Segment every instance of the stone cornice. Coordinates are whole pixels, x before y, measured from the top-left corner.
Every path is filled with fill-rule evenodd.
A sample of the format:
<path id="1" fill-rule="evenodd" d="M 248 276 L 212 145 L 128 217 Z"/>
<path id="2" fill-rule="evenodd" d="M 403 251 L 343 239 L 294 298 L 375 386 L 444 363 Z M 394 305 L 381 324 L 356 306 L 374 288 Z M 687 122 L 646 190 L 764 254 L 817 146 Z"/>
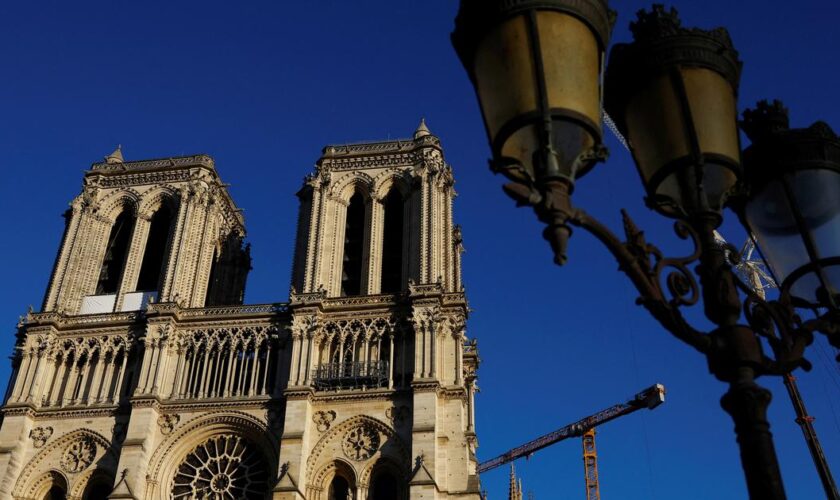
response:
<path id="1" fill-rule="evenodd" d="M 366 142 L 337 145 L 329 145 L 323 148 L 321 157 L 317 163 L 318 167 L 333 171 L 355 170 L 369 168 L 399 167 L 419 165 L 423 163 L 424 158 L 422 151 L 432 148 L 442 152 L 440 141 L 436 136 L 429 135 L 414 139 L 401 139 L 390 141 Z"/>
<path id="2" fill-rule="evenodd" d="M 381 400 L 385 401 L 394 399 L 398 395 L 405 393 L 407 391 L 395 389 L 372 389 L 368 390 L 352 389 L 354 390 L 324 391 L 315 392 L 310 401 L 320 403 L 329 403 L 336 402 Z"/>
<path id="3" fill-rule="evenodd" d="M 285 320 L 288 309 L 286 303 L 236 305 L 201 308 L 182 308 L 174 303 L 150 303 L 148 311 L 134 311 L 84 315 L 68 315 L 58 312 L 30 313 L 26 316 L 24 324 L 26 332 L 30 335 L 49 333 L 44 331 L 52 327 L 60 334 L 71 332 L 75 334 L 97 334 L 102 332 L 115 333 L 127 327 L 141 327 L 152 319 L 160 320 L 168 316 L 175 320 L 176 325 L 201 323 L 211 327 L 217 324 L 221 326 L 231 322 L 241 323 L 267 323 Z"/>
<path id="4" fill-rule="evenodd" d="M 121 412 L 119 405 L 112 405 L 92 407 L 60 408 L 61 409 L 49 408 L 36 408 L 29 404 L 17 404 L 8 406 L 2 409 L 2 413 L 7 416 L 20 415 L 26 415 L 37 420 L 62 419 L 74 419 L 107 416 L 114 416 Z"/>
<path id="5" fill-rule="evenodd" d="M 377 141 L 327 145 L 322 151 L 322 158 L 334 158 L 355 155 L 371 155 L 400 152 L 408 152 L 413 151 L 419 147 L 430 146 L 440 147 L 440 141 L 436 136 L 428 135 L 417 139 L 407 138 L 398 139 L 387 141 Z"/>
<path id="6" fill-rule="evenodd" d="M 441 388 L 437 391 L 439 397 L 446 399 L 451 399 L 466 400 L 468 395 L 467 391 L 465 387 L 457 386 L 450 386 Z"/>
<path id="7" fill-rule="evenodd" d="M 199 155 L 109 163 L 105 161 L 92 164 L 91 169 L 85 172 L 85 188 L 126 188 L 141 185 L 177 183 L 188 183 L 202 178 L 214 186 L 213 192 L 219 196 L 223 214 L 232 226 L 236 226 L 241 235 L 245 235 L 244 217 L 221 181 L 212 158 L 204 153 Z M 209 173 L 209 178 L 200 172 Z"/>
<path id="8" fill-rule="evenodd" d="M 436 392 L 441 388 L 439 381 L 432 379 L 421 379 L 419 380 L 415 380 L 411 382 L 411 387 L 414 392 Z"/>
<path id="9" fill-rule="evenodd" d="M 280 402 L 271 396 L 257 396 L 249 398 L 209 398 L 190 400 L 164 400 L 159 403 L 159 410 L 171 412 L 175 411 L 185 412 L 198 411 L 216 411 L 228 409 L 268 409 L 276 406 Z"/>
<path id="10" fill-rule="evenodd" d="M 209 155 L 203 154 L 198 155 L 153 159 L 134 161 L 128 161 L 116 163 L 109 163 L 105 161 L 93 163 L 91 169 L 88 173 L 95 171 L 102 174 L 115 173 L 134 172 L 144 170 L 153 170 L 177 168 L 192 167 L 205 167 L 215 172 L 215 165 L 213 160 Z"/>
<path id="11" fill-rule="evenodd" d="M 326 313 L 346 312 L 365 310 L 391 310 L 406 308 L 410 305 L 440 304 L 448 308 L 467 308 L 467 302 L 464 292 L 443 292 L 442 287 L 437 283 L 418 285 L 410 285 L 408 293 L 368 295 L 345 297 L 327 297 L 322 292 L 310 293 L 292 293 L 287 309 L 291 310 L 297 313 L 314 313 L 318 311 Z"/>

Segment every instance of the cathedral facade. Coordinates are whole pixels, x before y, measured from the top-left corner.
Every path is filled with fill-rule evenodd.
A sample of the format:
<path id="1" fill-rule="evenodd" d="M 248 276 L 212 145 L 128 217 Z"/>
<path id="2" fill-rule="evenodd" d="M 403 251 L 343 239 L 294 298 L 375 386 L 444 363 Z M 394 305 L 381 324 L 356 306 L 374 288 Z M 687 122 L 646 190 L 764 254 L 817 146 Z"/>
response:
<path id="1" fill-rule="evenodd" d="M 18 324 L 10 384 L 4 397 L 0 425 L 0 499 L 284 499 L 305 500 L 479 499 L 473 402 L 479 361 L 476 343 L 466 337 L 467 305 L 461 280 L 461 231 L 453 222 L 454 180 L 438 139 L 422 123 L 411 139 L 328 146 L 298 193 L 300 203 L 289 301 L 283 303 L 242 305 L 250 260 L 243 218 L 208 155 L 125 162 L 119 149 L 85 173 L 82 190 L 65 215 L 66 227 L 41 311 L 28 313 Z"/>

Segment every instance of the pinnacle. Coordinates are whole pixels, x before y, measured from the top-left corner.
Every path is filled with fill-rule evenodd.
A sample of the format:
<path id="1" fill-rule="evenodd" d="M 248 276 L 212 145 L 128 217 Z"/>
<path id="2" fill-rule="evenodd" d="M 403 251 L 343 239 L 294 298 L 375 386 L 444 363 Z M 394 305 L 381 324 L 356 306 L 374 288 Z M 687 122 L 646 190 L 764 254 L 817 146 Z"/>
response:
<path id="1" fill-rule="evenodd" d="M 109 155 L 105 157 L 106 163 L 111 164 L 124 163 L 124 158 L 121 149 L 121 145 L 118 145 L 116 149 Z"/>
<path id="2" fill-rule="evenodd" d="M 425 122 L 425 118 L 421 118 L 420 124 L 418 126 L 414 134 L 414 139 L 418 139 L 427 136 L 432 135 Z"/>

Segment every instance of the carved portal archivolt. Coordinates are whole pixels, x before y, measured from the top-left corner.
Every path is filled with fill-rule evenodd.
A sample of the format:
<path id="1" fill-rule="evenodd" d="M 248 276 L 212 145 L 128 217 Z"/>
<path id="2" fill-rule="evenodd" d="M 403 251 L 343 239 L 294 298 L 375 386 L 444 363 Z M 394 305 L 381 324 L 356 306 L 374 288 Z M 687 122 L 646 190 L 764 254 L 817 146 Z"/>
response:
<path id="1" fill-rule="evenodd" d="M 81 429 L 50 439 L 42 445 L 39 452 L 25 465 L 16 482 L 12 491 L 12 498 L 42 498 L 44 493 L 50 488 L 49 484 L 58 485 L 65 491 L 70 492 L 83 491 L 86 485 L 95 474 L 99 477 L 113 478 L 116 470 L 116 458 L 110 448 L 110 444 L 105 437 L 89 429 Z"/>
<path id="2" fill-rule="evenodd" d="M 268 429 L 264 422 L 252 415 L 236 411 L 224 411 L 192 419 L 181 413 L 178 423 L 159 445 L 150 458 L 146 488 L 146 498 L 154 499 L 187 498 L 239 499 L 262 498 L 273 486 L 269 480 L 276 469 L 278 436 Z"/>
<path id="3" fill-rule="evenodd" d="M 390 471 L 397 471 L 396 477 L 407 477 L 410 463 L 408 448 L 403 440 L 392 427 L 377 419 L 367 416 L 356 416 L 333 425 L 331 429 L 323 434 L 314 447 L 307 462 L 306 474 L 307 482 L 307 499 L 322 500 L 329 498 L 331 485 L 335 477 L 340 476 L 347 480 L 352 491 L 364 499 L 371 477 L 371 471 L 384 463 L 390 464 Z"/>

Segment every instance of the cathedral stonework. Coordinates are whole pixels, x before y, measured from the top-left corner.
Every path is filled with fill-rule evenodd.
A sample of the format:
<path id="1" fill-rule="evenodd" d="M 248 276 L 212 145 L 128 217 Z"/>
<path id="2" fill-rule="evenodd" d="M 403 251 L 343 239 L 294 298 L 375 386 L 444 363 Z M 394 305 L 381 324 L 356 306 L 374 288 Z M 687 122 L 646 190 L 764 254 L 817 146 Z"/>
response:
<path id="1" fill-rule="evenodd" d="M 462 231 L 453 222 L 454 179 L 438 139 L 422 123 L 411 139 L 327 146 L 297 195 L 300 201 L 289 301 L 280 304 L 242 304 L 250 260 L 243 218 L 219 176 L 212 158 L 205 155 L 127 162 L 119 149 L 85 172 L 82 191 L 69 205 L 65 231 L 40 313 L 31 311 L 19 322 L 12 362 L 13 372 L 3 403 L 0 425 L 0 499 L 267 499 L 310 500 L 479 499 L 474 414 L 478 353 L 475 339 L 466 338 L 467 304 L 461 280 Z"/>

